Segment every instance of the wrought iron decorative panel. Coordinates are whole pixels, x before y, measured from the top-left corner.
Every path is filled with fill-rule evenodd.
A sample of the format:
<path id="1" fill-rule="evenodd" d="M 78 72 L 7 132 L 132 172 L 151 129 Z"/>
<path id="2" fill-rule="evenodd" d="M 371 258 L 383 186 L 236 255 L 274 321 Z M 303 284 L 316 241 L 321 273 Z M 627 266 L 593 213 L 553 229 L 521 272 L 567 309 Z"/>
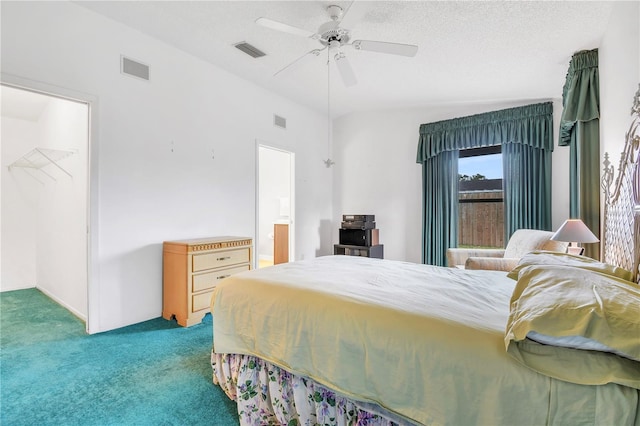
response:
<path id="1" fill-rule="evenodd" d="M 605 156 L 602 183 L 605 199 L 605 225 L 603 251 L 603 258 L 605 262 L 619 266 L 634 272 L 636 282 L 640 282 L 640 84 L 635 96 L 631 111 L 632 121 L 626 136 L 625 146 L 621 155 L 617 176 L 614 181 L 615 167 L 610 163 L 608 153 Z"/>

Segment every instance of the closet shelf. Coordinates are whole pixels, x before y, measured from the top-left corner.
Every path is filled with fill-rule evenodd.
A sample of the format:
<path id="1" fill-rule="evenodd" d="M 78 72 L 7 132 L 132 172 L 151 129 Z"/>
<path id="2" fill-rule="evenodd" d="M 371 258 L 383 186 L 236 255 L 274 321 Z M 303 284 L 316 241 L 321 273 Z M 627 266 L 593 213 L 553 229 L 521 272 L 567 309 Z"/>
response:
<path id="1" fill-rule="evenodd" d="M 53 176 L 42 169 L 47 165 L 52 164 L 70 177 L 73 176 L 58 163 L 59 161 L 72 155 L 74 151 L 52 149 L 46 148 L 35 148 L 30 151 L 9 165 L 9 171 L 16 167 L 21 168 L 38 170 L 53 180 L 57 180 Z"/>

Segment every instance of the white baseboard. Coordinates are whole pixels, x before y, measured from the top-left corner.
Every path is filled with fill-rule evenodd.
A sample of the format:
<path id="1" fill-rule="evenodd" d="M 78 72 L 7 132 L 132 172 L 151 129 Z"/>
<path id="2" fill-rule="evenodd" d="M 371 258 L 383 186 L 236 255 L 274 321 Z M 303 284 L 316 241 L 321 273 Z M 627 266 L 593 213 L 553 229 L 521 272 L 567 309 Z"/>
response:
<path id="1" fill-rule="evenodd" d="M 266 255 L 260 254 L 258 258 L 261 260 L 269 261 L 273 262 L 274 258 L 274 256 L 272 255 Z"/>
<path id="2" fill-rule="evenodd" d="M 54 301 L 62 306 L 84 322 L 86 323 L 87 319 L 85 315 L 82 314 L 74 308 L 70 306 L 66 303 L 48 291 L 40 287 L 36 286 L 35 288 L 36 288 Z"/>

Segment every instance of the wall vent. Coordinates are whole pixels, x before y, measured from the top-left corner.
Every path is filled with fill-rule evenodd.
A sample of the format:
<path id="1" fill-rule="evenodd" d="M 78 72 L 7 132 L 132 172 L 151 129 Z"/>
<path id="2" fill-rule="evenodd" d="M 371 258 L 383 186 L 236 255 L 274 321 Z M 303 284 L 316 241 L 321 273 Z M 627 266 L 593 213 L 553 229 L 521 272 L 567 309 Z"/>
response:
<path id="1" fill-rule="evenodd" d="M 266 55 L 265 54 L 265 53 L 258 49 L 254 46 L 248 43 L 243 41 L 236 44 L 234 46 L 241 51 L 254 58 L 258 58 Z"/>
<path id="2" fill-rule="evenodd" d="M 123 56 L 121 56 L 121 73 L 127 75 L 148 81 L 150 76 L 150 71 L 149 66 L 139 62 Z"/>
<path id="3" fill-rule="evenodd" d="M 276 114 L 274 114 L 274 125 L 281 128 L 286 129 L 286 118 L 279 116 Z"/>

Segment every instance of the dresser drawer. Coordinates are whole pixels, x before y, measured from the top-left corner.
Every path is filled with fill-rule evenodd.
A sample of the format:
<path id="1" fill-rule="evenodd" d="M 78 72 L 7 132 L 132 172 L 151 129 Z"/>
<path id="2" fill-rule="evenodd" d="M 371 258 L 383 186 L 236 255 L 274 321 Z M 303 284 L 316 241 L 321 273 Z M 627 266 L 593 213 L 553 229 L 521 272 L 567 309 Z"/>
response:
<path id="1" fill-rule="evenodd" d="M 192 312 L 196 312 L 205 309 L 209 309 L 211 301 L 213 290 L 198 294 L 192 296 Z"/>
<path id="2" fill-rule="evenodd" d="M 217 282 L 232 275 L 240 272 L 250 270 L 250 264 L 244 264 L 246 265 L 237 266 L 195 275 L 192 276 L 192 289 L 193 293 L 215 287 Z"/>
<path id="3" fill-rule="evenodd" d="M 250 252 L 249 248 L 242 248 L 244 249 L 231 250 L 202 254 L 193 254 L 192 267 L 193 272 L 201 271 L 209 269 L 242 263 L 249 263 L 250 259 Z"/>

